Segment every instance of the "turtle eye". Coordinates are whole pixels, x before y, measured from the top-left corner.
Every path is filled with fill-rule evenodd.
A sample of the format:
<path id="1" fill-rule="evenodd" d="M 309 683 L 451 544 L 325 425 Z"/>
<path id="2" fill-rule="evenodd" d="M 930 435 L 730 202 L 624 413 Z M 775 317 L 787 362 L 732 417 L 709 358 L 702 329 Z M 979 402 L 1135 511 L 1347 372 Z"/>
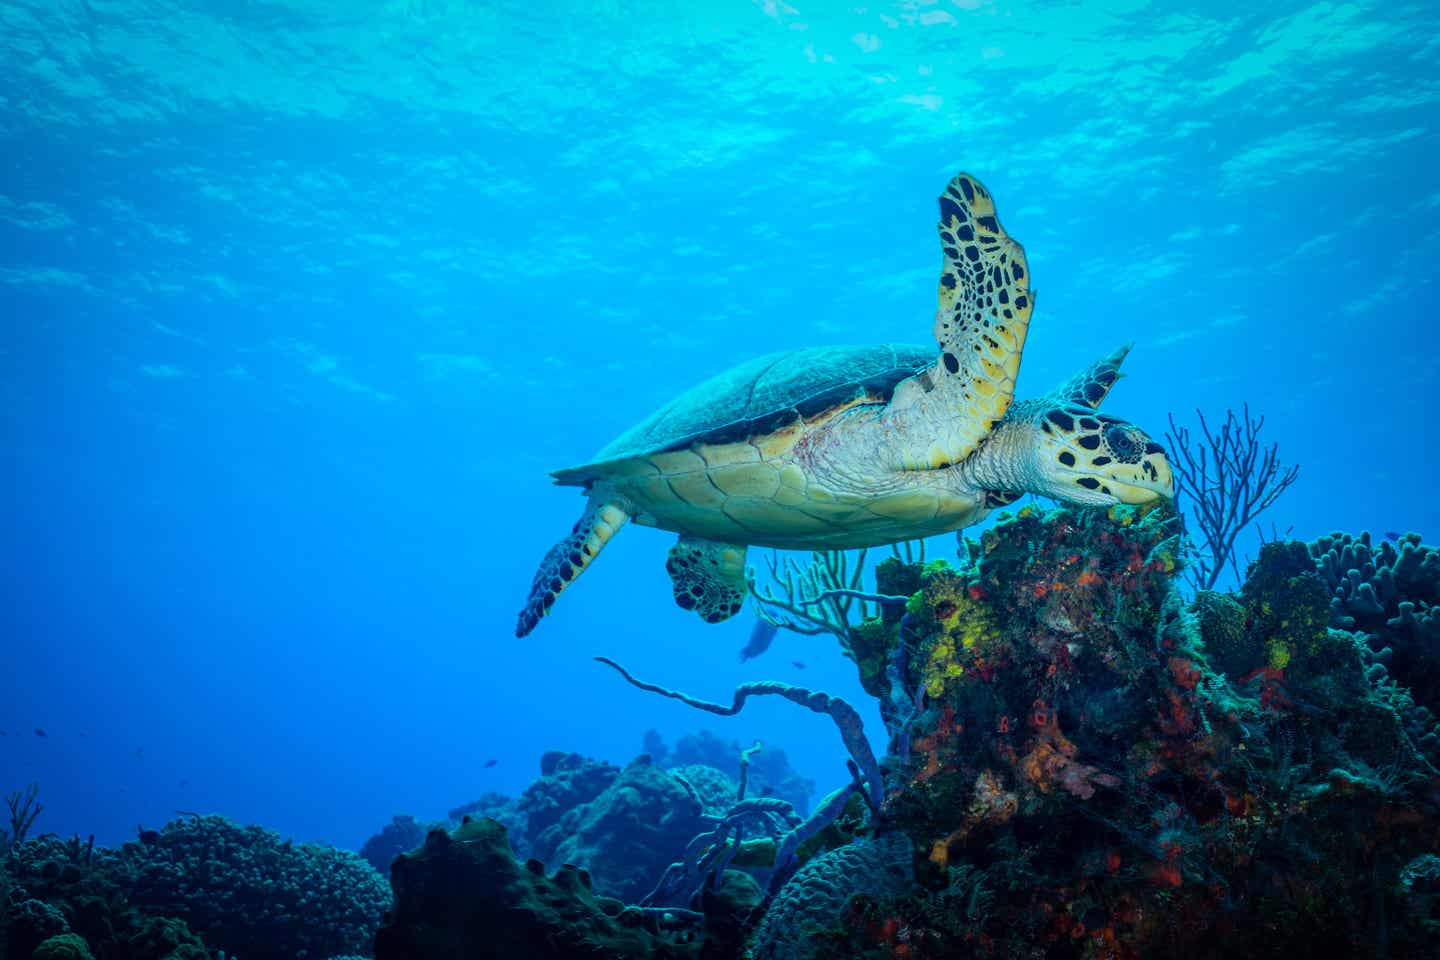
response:
<path id="1" fill-rule="evenodd" d="M 1106 443 L 1119 459 L 1129 462 L 1133 462 L 1139 458 L 1142 445 L 1132 429 L 1116 425 L 1108 428 L 1105 435 Z"/>

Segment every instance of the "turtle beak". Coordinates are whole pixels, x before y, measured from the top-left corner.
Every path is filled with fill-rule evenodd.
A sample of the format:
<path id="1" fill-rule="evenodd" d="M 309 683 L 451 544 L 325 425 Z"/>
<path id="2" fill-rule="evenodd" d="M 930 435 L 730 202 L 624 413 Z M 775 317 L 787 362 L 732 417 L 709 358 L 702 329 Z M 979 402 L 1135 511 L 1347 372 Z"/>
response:
<path id="1" fill-rule="evenodd" d="M 1168 462 L 1163 453 L 1152 453 L 1141 461 L 1134 476 L 1123 478 L 1113 478 L 1106 484 L 1119 502 L 1132 505 L 1145 504 L 1161 498 L 1174 499 L 1174 478 Z"/>

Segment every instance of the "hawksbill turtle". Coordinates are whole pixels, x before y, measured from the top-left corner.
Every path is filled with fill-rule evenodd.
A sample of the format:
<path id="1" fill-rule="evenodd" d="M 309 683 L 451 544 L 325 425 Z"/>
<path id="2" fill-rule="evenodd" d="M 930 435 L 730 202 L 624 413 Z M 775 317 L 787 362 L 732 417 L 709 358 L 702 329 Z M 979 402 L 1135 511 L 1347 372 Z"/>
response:
<path id="1" fill-rule="evenodd" d="M 693 388 L 605 446 L 589 464 L 553 472 L 556 483 L 583 487 L 588 503 L 570 535 L 552 547 L 539 566 L 515 634 L 526 636 L 627 520 L 680 534 L 666 562 L 677 603 L 713 623 L 739 612 L 747 591 L 746 546 L 810 550 L 861 548 L 933 535 L 977 523 L 990 511 L 1030 492 L 1077 504 L 1143 503 L 1173 495 L 1172 474 L 1163 448 L 1133 424 L 1095 412 L 1117 378 L 1128 346 L 1105 356 L 1045 398 L 1011 403 L 1034 302 L 1024 250 L 1001 226 L 990 194 L 975 177 L 961 173 L 941 193 L 939 232 L 943 257 L 932 347 L 890 345 L 819 347 L 772 354 L 741 364 Z"/>

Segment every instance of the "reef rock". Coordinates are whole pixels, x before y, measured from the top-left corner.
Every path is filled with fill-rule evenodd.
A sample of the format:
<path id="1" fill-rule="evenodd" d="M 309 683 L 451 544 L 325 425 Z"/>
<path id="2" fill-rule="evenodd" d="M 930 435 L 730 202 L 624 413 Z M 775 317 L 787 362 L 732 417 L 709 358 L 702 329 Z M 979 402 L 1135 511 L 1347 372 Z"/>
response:
<path id="1" fill-rule="evenodd" d="M 396 856 L 417 848 L 423 843 L 427 830 L 411 815 L 397 815 L 379 833 L 369 838 L 361 848 L 360 855 L 380 873 L 385 874 Z"/>
<path id="2" fill-rule="evenodd" d="M 494 960 L 609 960 L 634 957 L 667 960 L 699 957 L 699 945 L 660 933 L 656 919 L 612 899 L 595 895 L 588 872 L 567 864 L 549 877 L 538 859 L 519 864 L 509 848 L 505 828 L 495 820 L 481 819 L 464 823 L 451 834 L 439 829 L 430 832 L 422 849 L 396 859 L 390 876 L 396 902 L 376 937 L 375 960 L 449 960 L 460 957 Z"/>
<path id="3" fill-rule="evenodd" d="M 670 863 L 684 850 L 688 842 L 707 827 L 702 817 L 703 803 L 689 785 L 655 766 L 646 754 L 630 763 L 603 791 L 587 803 L 573 808 L 533 839 L 533 854 L 543 860 L 585 866 L 599 891 L 632 903 L 639 902 L 652 889 Z"/>
<path id="4" fill-rule="evenodd" d="M 814 781 L 799 774 L 792 768 L 783 748 L 768 744 L 749 754 L 746 796 L 770 796 L 786 800 L 802 815 L 806 813 L 815 790 Z M 657 763 L 668 768 L 702 765 L 720 771 L 733 780 L 739 780 L 742 746 L 735 740 L 725 740 L 708 730 L 680 737 L 672 751 L 666 751 L 656 756 Z M 658 734 L 652 737 L 647 735 L 647 747 L 654 748 L 659 744 Z"/>
<path id="5" fill-rule="evenodd" d="M 550 750 L 541 757 L 541 776 L 522 793 L 515 805 L 516 814 L 524 818 L 526 843 L 533 846 L 542 834 L 573 809 L 592 800 L 609 787 L 620 774 L 620 769 L 611 764 L 590 759 L 579 754 Z"/>
<path id="6" fill-rule="evenodd" d="M 816 937 L 827 959 L 904 955 L 919 960 L 972 954 L 999 957 L 1271 956 L 1292 953 L 1378 957 L 1428 955 L 1437 948 L 1431 886 L 1440 815 L 1434 720 L 1403 683 L 1426 675 L 1419 667 L 1392 676 L 1362 625 L 1420 644 L 1430 608 L 1428 550 L 1414 543 L 1386 549 L 1337 537 L 1319 546 L 1282 542 L 1265 545 L 1237 596 L 1203 593 L 1186 606 L 1174 578 L 1183 560 L 1177 524 L 1166 508 L 1025 510 L 966 544 L 960 565 L 926 564 L 901 621 L 869 624 L 885 637 L 890 679 L 883 708 L 898 750 L 889 757 L 884 819 L 904 831 L 912 843 L 917 880 L 903 894 L 854 898 Z M 772 927 L 786 886 L 760 928 Z"/>

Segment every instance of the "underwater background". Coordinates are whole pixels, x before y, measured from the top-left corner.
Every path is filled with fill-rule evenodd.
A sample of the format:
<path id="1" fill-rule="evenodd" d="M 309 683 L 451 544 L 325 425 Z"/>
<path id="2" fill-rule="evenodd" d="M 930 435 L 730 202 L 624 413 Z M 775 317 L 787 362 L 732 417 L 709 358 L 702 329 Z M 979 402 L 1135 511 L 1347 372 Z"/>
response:
<path id="1" fill-rule="evenodd" d="M 753 614 L 710 627 L 674 605 L 663 563 L 670 535 L 627 528 L 530 637 L 512 636 L 537 561 L 579 516 L 583 498 L 548 481 L 692 384 L 756 354 L 827 343 L 929 342 L 936 287 L 935 196 L 962 169 L 989 186 L 1008 232 L 1025 245 L 1037 295 L 1018 396 L 1038 396 L 1121 344 L 1135 344 L 1107 409 L 1161 437 L 1172 412 L 1183 425 L 1247 404 L 1299 478 L 1262 519 L 1299 541 L 1337 530 L 1436 536 L 1440 347 L 1440 10 L 1428 3 L 917 2 L 620 2 L 5 0 L 0 6 L 0 588 L 0 791 L 38 781 L 45 809 L 35 829 L 119 844 L 187 809 L 355 850 L 399 811 L 430 819 L 489 790 L 516 795 L 537 776 L 542 752 L 563 749 L 624 766 L 654 728 L 670 742 L 700 729 L 782 750 L 819 797 L 849 780 L 831 720 L 768 701 L 721 720 L 631 688 L 591 657 L 610 656 L 652 682 L 723 702 L 740 681 L 775 678 L 839 694 L 861 708 L 878 751 L 886 745 L 878 710 L 833 639 L 781 632 L 765 655 L 742 663 Z M 930 558 L 954 558 L 954 536 L 931 540 Z"/>

